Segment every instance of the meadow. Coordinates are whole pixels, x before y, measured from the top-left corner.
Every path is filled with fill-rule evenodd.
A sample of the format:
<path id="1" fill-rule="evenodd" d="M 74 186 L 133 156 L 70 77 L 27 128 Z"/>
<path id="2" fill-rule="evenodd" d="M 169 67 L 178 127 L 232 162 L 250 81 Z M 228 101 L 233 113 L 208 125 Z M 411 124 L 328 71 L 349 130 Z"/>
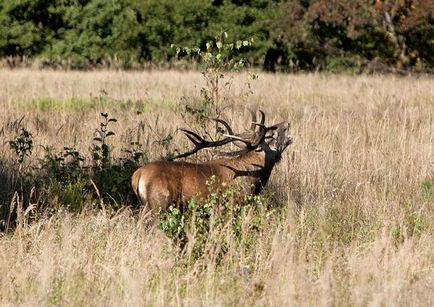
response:
<path id="1" fill-rule="evenodd" d="M 64 158 L 73 159 L 76 151 L 85 162 L 92 159 L 95 130 L 100 124 L 102 111 L 118 121 L 109 123 L 115 134 L 108 139 L 111 159 L 121 159 L 133 142 L 142 162 L 158 160 L 169 151 L 186 150 L 191 146 L 177 129 L 187 124 L 180 112 L 183 104 L 198 100 L 204 81 L 199 72 L 152 71 L 140 72 L 106 71 L 82 72 L 70 71 L 0 70 L 0 208 L 4 212 L 0 236 L 0 305 L 148 305 L 349 306 L 428 306 L 434 304 L 434 84 L 432 76 L 401 77 L 392 75 L 355 76 L 322 74 L 285 75 L 259 73 L 259 78 L 247 84 L 247 73 L 236 74 L 221 94 L 225 117 L 238 131 L 248 126 L 249 120 L 242 107 L 247 104 L 265 110 L 268 124 L 289 120 L 294 141 L 274 170 L 266 190 L 256 201 L 256 207 L 245 211 L 239 217 L 241 233 L 235 236 L 230 223 L 210 229 L 201 253 L 194 255 L 195 233 L 188 233 L 189 241 L 182 247 L 165 235 L 157 225 L 149 226 L 144 223 L 140 211 L 129 206 L 130 201 L 104 203 L 104 199 L 82 194 L 80 188 L 66 195 L 71 187 L 58 185 L 49 192 L 41 191 L 30 170 L 44 171 L 47 151 L 70 152 Z M 32 133 L 32 150 L 19 161 L 10 141 L 16 139 L 24 129 Z M 208 152 L 189 160 L 209 158 Z M 95 192 L 104 189 L 96 183 Z"/>

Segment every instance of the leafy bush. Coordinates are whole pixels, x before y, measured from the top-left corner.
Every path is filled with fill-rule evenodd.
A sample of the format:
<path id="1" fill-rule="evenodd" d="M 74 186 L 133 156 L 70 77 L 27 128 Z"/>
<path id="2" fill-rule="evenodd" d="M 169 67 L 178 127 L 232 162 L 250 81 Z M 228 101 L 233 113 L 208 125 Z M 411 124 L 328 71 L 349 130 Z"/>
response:
<path id="1" fill-rule="evenodd" d="M 201 51 L 208 50 L 207 43 L 216 33 L 231 32 L 235 41 L 248 37 L 255 37 L 255 45 L 240 51 L 251 64 L 271 71 L 324 70 L 343 70 L 335 67 L 342 63 L 344 71 L 349 66 L 348 62 L 354 60 L 350 67 L 359 66 L 359 57 L 365 65 L 403 69 L 411 68 L 432 70 L 434 65 L 433 40 L 434 25 L 432 14 L 434 8 L 431 0 L 395 1 L 337 1 L 331 5 L 327 0 L 311 1 L 292 0 L 258 1 L 242 1 L 234 0 L 205 2 L 198 0 L 190 1 L 152 0 L 148 1 L 128 0 L 117 1 L 113 0 L 55 1 L 27 0 L 23 1 L 5 0 L 0 3 L 0 57 L 7 57 L 10 66 L 16 65 L 16 59 L 26 62 L 29 57 L 42 59 L 42 65 L 87 68 L 93 66 L 132 68 L 146 66 L 149 62 L 169 66 L 176 61 L 175 52 L 167 47 L 171 44 L 182 46 L 198 46 Z M 329 59 L 341 58 L 344 54 L 348 61 L 332 61 L 331 66 Z"/>
<path id="2" fill-rule="evenodd" d="M 183 208 L 173 206 L 159 211 L 159 228 L 181 248 L 188 252 L 193 260 L 199 258 L 209 248 L 218 246 L 220 257 L 224 254 L 230 241 L 235 241 L 238 247 L 248 249 L 262 228 L 266 224 L 266 220 L 279 215 L 281 208 L 270 209 L 270 199 L 266 196 L 254 196 L 247 194 L 237 185 L 229 187 L 216 187 L 213 176 L 207 183 L 212 192 L 206 199 L 193 199 L 187 202 Z M 226 236 L 217 235 L 225 232 Z"/>
<path id="3" fill-rule="evenodd" d="M 39 203 L 51 210 L 63 205 L 71 210 L 79 212 L 83 209 L 85 204 L 91 203 L 108 205 L 112 209 L 117 209 L 124 205 L 131 195 L 130 181 L 132 173 L 148 159 L 140 144 L 134 142 L 122 150 L 123 155 L 116 160 L 111 157 L 112 150 L 109 144 L 109 139 L 115 135 L 110 126 L 117 121 L 106 113 L 102 113 L 99 125 L 91 147 L 91 159 L 87 161 L 82 154 L 73 147 L 64 147 L 62 151 L 55 153 L 51 146 L 44 146 L 45 157 L 39 161 L 39 165 L 35 165 L 25 168 L 26 172 L 20 175 L 22 191 L 28 199 L 33 192 L 29 192 L 30 187 L 37 188 L 32 197 L 37 198 Z M 17 162 L 20 166 L 31 153 L 33 148 L 33 141 L 32 134 L 23 128 L 18 136 L 9 142 L 10 147 L 16 157 Z"/>
<path id="4" fill-rule="evenodd" d="M 27 130 L 23 128 L 21 128 L 20 133 L 14 140 L 10 140 L 9 143 L 10 149 L 13 150 L 16 156 L 16 159 L 18 163 L 23 163 L 26 157 L 31 155 L 32 154 L 33 146 L 33 142 L 32 133 L 31 133 Z"/>

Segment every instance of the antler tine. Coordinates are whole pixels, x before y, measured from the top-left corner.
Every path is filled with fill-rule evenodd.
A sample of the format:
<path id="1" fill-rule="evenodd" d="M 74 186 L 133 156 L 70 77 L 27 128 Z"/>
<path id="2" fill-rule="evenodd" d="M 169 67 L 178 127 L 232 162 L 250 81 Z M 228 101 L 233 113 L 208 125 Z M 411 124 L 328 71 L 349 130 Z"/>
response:
<path id="1" fill-rule="evenodd" d="M 224 145 L 229 143 L 232 142 L 232 138 L 226 138 L 219 141 L 211 142 L 204 139 L 196 133 L 189 130 L 183 129 L 179 129 L 184 132 L 188 139 L 193 143 L 195 147 L 191 150 L 182 154 L 176 156 L 172 158 L 172 160 L 180 158 L 186 157 L 195 153 L 202 149 L 212 147 L 216 147 Z"/>
<path id="2" fill-rule="evenodd" d="M 197 134 L 196 133 L 189 130 L 183 129 L 181 128 L 180 130 L 184 132 L 184 133 L 190 141 L 194 143 L 196 145 L 200 143 L 198 142 L 204 142 L 205 140 Z M 194 139 L 195 138 L 197 139 Z"/>
<path id="3" fill-rule="evenodd" d="M 261 128 L 266 128 L 265 124 L 264 126 L 265 120 L 265 115 L 263 111 L 262 110 L 258 110 L 258 111 L 261 115 L 261 119 L 260 123 L 256 122 L 256 114 L 253 118 L 252 116 L 251 130 L 254 131 L 256 126 L 260 127 Z M 249 108 L 250 112 L 254 112 L 250 109 Z"/>
<path id="4" fill-rule="evenodd" d="M 229 124 L 225 121 L 221 119 L 217 118 L 209 118 L 215 121 L 224 125 L 228 133 L 227 134 L 223 134 L 223 136 L 228 137 L 234 136 L 238 136 L 238 139 L 236 139 L 242 142 L 245 140 L 240 139 L 239 136 L 241 134 L 236 135 L 233 131 Z M 244 148 L 246 147 L 239 144 L 236 143 L 238 142 L 233 142 L 234 145 L 240 148 Z M 233 139 L 235 140 L 235 138 L 231 138 Z"/>
<path id="5" fill-rule="evenodd" d="M 253 124 L 252 122 L 253 125 L 258 126 L 262 128 L 268 128 L 264 125 L 259 123 L 254 122 Z"/>
<path id="6" fill-rule="evenodd" d="M 222 135 L 228 138 L 232 138 L 230 139 L 240 141 L 244 143 L 248 146 L 250 146 L 251 142 L 240 137 L 235 135 L 231 135 L 226 134 Z"/>
<path id="7" fill-rule="evenodd" d="M 234 133 L 232 129 L 228 123 L 222 119 L 216 118 L 210 118 L 210 119 L 222 124 L 224 127 L 225 125 L 225 127 L 227 131 L 230 135 L 234 135 Z"/>
<path id="8" fill-rule="evenodd" d="M 256 148 L 263 140 L 268 130 L 272 129 L 265 126 L 265 115 L 263 111 L 262 110 L 258 110 L 259 114 L 260 112 L 261 118 L 260 123 L 252 123 L 256 126 L 259 126 L 259 130 L 253 143 L 250 144 L 251 148 Z"/>
<path id="9" fill-rule="evenodd" d="M 254 133 L 256 127 L 254 123 L 255 123 L 257 119 L 256 116 L 256 112 L 251 109 L 250 107 L 246 107 L 246 108 L 249 112 L 251 114 L 252 120 L 251 119 L 252 123 L 250 127 L 250 131 L 251 129 Z"/>
<path id="10" fill-rule="evenodd" d="M 265 121 L 265 115 L 263 111 L 262 110 L 258 110 L 261 115 L 261 120 L 260 124 L 263 125 L 264 125 Z"/>
<path id="11" fill-rule="evenodd" d="M 178 155 L 174 157 L 171 157 L 170 160 L 174 160 L 179 158 L 183 158 L 193 154 L 197 152 L 199 149 L 194 148 L 193 150 L 186 152 L 182 154 Z"/>

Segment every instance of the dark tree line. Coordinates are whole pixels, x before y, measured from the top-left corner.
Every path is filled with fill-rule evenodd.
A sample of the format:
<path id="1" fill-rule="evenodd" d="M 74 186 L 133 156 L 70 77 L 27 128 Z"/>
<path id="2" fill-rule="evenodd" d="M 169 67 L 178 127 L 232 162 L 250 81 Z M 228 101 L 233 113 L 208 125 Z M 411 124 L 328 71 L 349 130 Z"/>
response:
<path id="1" fill-rule="evenodd" d="M 275 0 L 271 1 L 261 0 L 82 0 L 0 0 L 0 57 L 8 59 L 10 64 L 27 59 L 38 59 L 47 65 L 58 65 L 80 68 L 115 65 L 126 68 L 154 64 L 170 65 L 176 62 L 175 52 L 169 45 L 204 47 L 207 41 L 226 30 L 232 40 L 254 38 L 255 42 L 243 54 L 251 64 L 273 71 L 322 70 L 336 71 L 341 70 L 357 71 L 371 67 L 384 67 L 398 69 L 431 70 L 434 65 L 434 0 Z"/>

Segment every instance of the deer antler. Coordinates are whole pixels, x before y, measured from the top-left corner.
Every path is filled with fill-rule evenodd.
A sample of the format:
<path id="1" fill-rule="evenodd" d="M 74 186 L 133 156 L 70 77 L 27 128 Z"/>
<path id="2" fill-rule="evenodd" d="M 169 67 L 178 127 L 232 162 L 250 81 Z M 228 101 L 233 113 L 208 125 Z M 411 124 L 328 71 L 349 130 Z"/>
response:
<path id="1" fill-rule="evenodd" d="M 200 150 L 205 148 L 216 147 L 224 145 L 229 143 L 232 142 L 232 139 L 228 138 L 223 139 L 223 140 L 212 142 L 204 139 L 195 133 L 191 131 L 184 129 L 179 129 L 184 132 L 187 137 L 195 146 L 192 150 L 176 156 L 171 159 L 176 159 L 186 157 L 195 153 Z"/>
<path id="2" fill-rule="evenodd" d="M 239 155 L 254 150 L 262 143 L 265 138 L 266 134 L 269 130 L 273 130 L 277 128 L 273 126 L 271 127 L 267 127 L 264 125 L 265 121 L 265 113 L 261 110 L 257 110 L 261 115 L 260 123 L 254 122 L 252 121 L 251 128 L 254 132 L 256 126 L 260 127 L 259 128 L 259 132 L 255 133 L 255 138 L 253 142 L 244 139 L 236 135 L 223 135 L 228 138 L 232 138 L 233 140 L 237 140 L 242 142 L 246 145 L 245 148 L 238 151 L 232 152 L 219 152 L 220 155 L 233 156 Z M 247 108 L 252 115 L 252 119 L 256 121 L 256 115 L 253 115 L 255 113 L 249 108 Z"/>
<path id="3" fill-rule="evenodd" d="M 233 139 L 228 137 L 224 139 L 217 141 L 208 141 L 203 138 L 196 133 L 192 131 L 185 129 L 179 129 L 184 132 L 188 139 L 193 143 L 195 147 L 191 150 L 182 154 L 176 156 L 172 158 L 172 160 L 180 158 L 186 157 L 193 154 L 202 149 L 214 147 L 222 146 L 229 143 L 233 141 Z M 234 134 L 233 130 L 227 122 L 221 119 L 215 118 L 210 118 L 210 119 L 222 124 L 230 135 Z"/>
<path id="4" fill-rule="evenodd" d="M 242 142 L 246 144 L 246 146 L 250 149 L 256 148 L 264 138 L 267 131 L 273 128 L 268 128 L 264 125 L 265 121 L 265 115 L 263 111 L 262 110 L 258 110 L 261 115 L 261 119 L 260 123 L 257 123 L 256 120 L 256 116 L 250 108 L 248 108 L 252 115 L 252 120 L 255 120 L 255 121 L 252 121 L 251 128 L 254 132 L 256 126 L 260 127 L 258 133 L 255 133 L 255 140 L 252 142 L 242 138 L 239 136 L 233 134 L 229 134 L 223 135 L 228 138 L 232 138 L 233 140 L 237 140 Z"/>
<path id="5" fill-rule="evenodd" d="M 261 115 L 261 120 L 259 124 L 257 121 L 256 112 L 251 109 L 250 107 L 246 107 L 247 111 L 248 110 L 252 117 L 251 122 L 250 130 L 253 132 L 255 132 L 256 125 L 257 126 L 261 127 L 265 127 L 264 125 L 265 119 L 265 115 L 263 111 L 262 110 L 258 110 L 258 111 Z"/>
<path id="6" fill-rule="evenodd" d="M 221 119 L 217 118 L 210 118 L 210 119 L 215 121 L 224 125 L 229 134 L 232 134 L 233 136 L 234 133 L 232 129 L 229 124 L 225 121 Z"/>
<path id="7" fill-rule="evenodd" d="M 251 115 L 251 119 L 252 117 L 251 122 L 252 122 L 250 128 L 251 131 L 255 132 L 256 125 L 255 127 L 254 123 L 255 123 L 257 119 L 256 118 L 256 112 L 251 109 L 250 107 L 246 107 L 246 108 L 249 112 Z"/>
<path id="8" fill-rule="evenodd" d="M 269 130 L 276 129 L 275 127 L 265 127 L 265 115 L 262 110 L 258 110 L 261 116 L 260 123 L 256 122 L 257 119 L 256 114 L 253 110 L 247 107 L 251 115 L 252 119 L 250 130 L 254 132 L 255 137 L 253 141 L 245 139 L 241 136 L 244 134 L 235 134 L 229 124 L 222 119 L 216 118 L 209 118 L 221 124 L 227 129 L 227 134 L 223 134 L 224 139 L 217 141 L 207 141 L 196 133 L 192 131 L 184 129 L 180 129 L 194 145 L 193 149 L 177 156 L 173 157 L 172 160 L 189 156 L 197 152 L 202 149 L 222 146 L 232 142 L 242 149 L 234 152 L 219 152 L 220 155 L 234 156 L 242 154 L 256 149 L 264 139 L 266 134 Z M 243 143 L 242 147 L 234 141 L 238 141 Z M 258 132 L 255 132 L 257 126 L 259 128 Z"/>

